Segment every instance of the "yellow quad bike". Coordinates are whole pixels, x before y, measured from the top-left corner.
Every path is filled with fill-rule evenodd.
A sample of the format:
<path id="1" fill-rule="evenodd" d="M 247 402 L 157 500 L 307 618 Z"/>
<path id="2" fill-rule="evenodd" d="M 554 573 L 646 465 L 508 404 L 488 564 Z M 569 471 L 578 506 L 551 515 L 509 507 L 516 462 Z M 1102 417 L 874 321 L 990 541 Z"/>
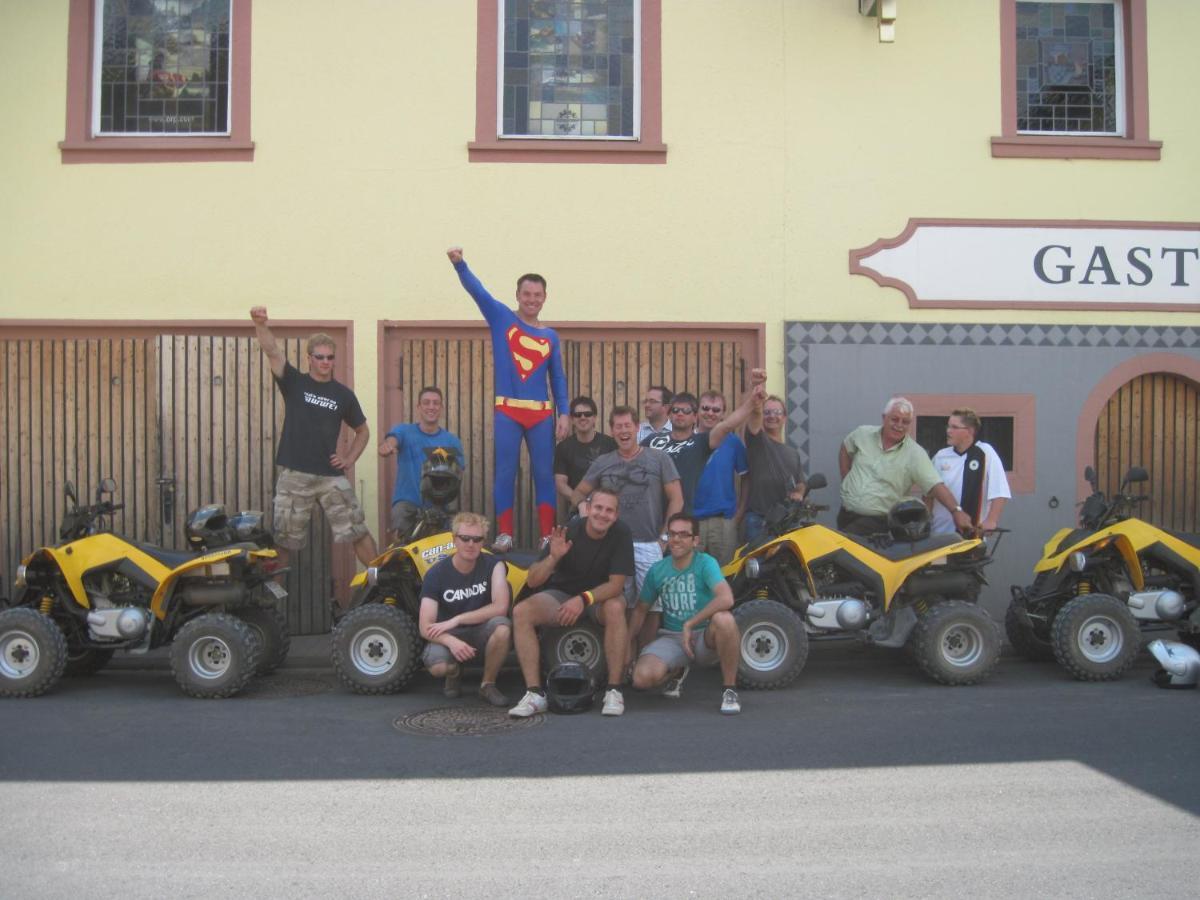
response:
<path id="1" fill-rule="evenodd" d="M 111 532 L 112 515 L 124 507 L 104 498 L 116 491 L 115 481 L 105 477 L 97 491 L 95 505 L 79 506 L 72 483 L 66 483 L 67 513 L 59 531 L 60 543 L 31 552 L 18 567 L 13 604 L 0 614 L 0 697 L 36 697 L 53 687 L 63 674 L 90 674 L 103 668 L 118 649 L 138 654 L 169 644 L 172 671 L 183 693 L 200 698 L 222 698 L 237 694 L 264 663 L 281 661 L 264 655 L 264 643 L 270 643 L 269 653 L 287 652 L 287 638 L 277 606 L 287 594 L 270 580 L 267 565 L 276 558 L 276 551 L 260 547 L 261 513 L 243 513 L 230 519 L 217 507 L 206 507 L 194 514 L 188 528 L 193 551 L 175 552 L 124 538 Z"/>
<path id="2" fill-rule="evenodd" d="M 333 630 L 331 652 L 333 666 L 341 681 L 352 690 L 361 694 L 391 694 L 403 689 L 418 671 L 423 643 L 419 633 L 418 618 L 421 585 L 425 575 L 436 562 L 452 553 L 454 549 L 448 514 L 442 507 L 425 508 L 412 533 L 392 544 L 350 583 L 354 594 L 349 610 L 337 617 Z M 524 586 L 528 567 L 535 557 L 531 554 L 509 553 L 503 557 L 508 565 L 507 578 L 514 598 Z"/>
<path id="3" fill-rule="evenodd" d="M 740 548 L 723 571 L 735 594 L 734 615 L 742 635 L 738 683 L 748 688 L 780 688 L 797 678 L 807 660 L 809 641 L 857 634 L 869 642 L 884 647 L 908 647 L 920 668 L 935 681 L 948 685 L 973 685 L 986 679 L 999 661 L 1001 641 L 998 627 L 976 601 L 985 580 L 981 570 L 992 560 L 982 540 L 951 535 L 929 535 L 929 514 L 920 500 L 901 501 L 891 512 L 892 534 L 866 537 L 845 534 L 816 523 L 816 514 L 829 508 L 811 503 L 812 493 L 828 483 L 821 473 L 809 477 L 805 500 L 783 503 L 761 538 Z"/>
<path id="4" fill-rule="evenodd" d="M 1034 567 L 1034 583 L 1024 587 L 1012 585 L 1012 600 L 1004 620 L 1008 638 L 1018 652 L 1034 660 L 1054 659 L 1077 680 L 1102 681 L 1118 679 L 1132 666 L 1141 647 L 1142 631 L 1175 627 L 1182 642 L 1200 649 L 1200 535 L 1160 529 L 1133 515 L 1134 506 L 1150 497 L 1127 493 L 1129 486 L 1149 480 L 1147 470 L 1134 466 L 1126 474 L 1116 494 L 1109 498 L 1099 490 L 1096 472 L 1089 465 L 1084 474 L 1093 491 L 1081 507 L 1079 529 L 1061 528 L 1044 545 L 1042 557 Z"/>

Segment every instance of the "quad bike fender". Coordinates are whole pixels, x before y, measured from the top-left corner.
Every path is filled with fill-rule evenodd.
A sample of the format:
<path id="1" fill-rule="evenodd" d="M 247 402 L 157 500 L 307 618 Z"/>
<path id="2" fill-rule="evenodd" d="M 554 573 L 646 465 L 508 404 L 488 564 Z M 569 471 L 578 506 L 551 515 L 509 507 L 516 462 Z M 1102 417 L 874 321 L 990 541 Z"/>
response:
<path id="1" fill-rule="evenodd" d="M 1136 520 L 1127 520 L 1091 534 L 1057 553 L 1053 552 L 1058 545 L 1052 540 L 1045 545 L 1048 552 L 1034 567 L 1034 576 L 1046 572 L 1063 572 L 1067 567 L 1073 553 L 1081 552 L 1089 556 L 1101 550 L 1113 550 L 1120 556 L 1134 588 L 1139 590 L 1145 585 L 1138 552 L 1156 541 L 1145 540 L 1147 531 L 1158 532 L 1155 537 L 1163 539 L 1164 543 L 1173 539 L 1167 534 Z M 1133 533 L 1126 526 L 1134 522 L 1140 527 Z"/>
<path id="2" fill-rule="evenodd" d="M 380 571 L 402 566 L 407 562 L 411 562 L 421 579 L 432 566 L 443 557 L 453 553 L 454 547 L 451 532 L 443 532 L 408 544 L 393 544 L 371 562 L 364 571 L 358 572 L 351 580 L 351 588 L 360 588 L 372 583 L 372 579 L 377 578 Z"/>
<path id="3" fill-rule="evenodd" d="M 167 567 L 135 546 L 110 533 L 99 533 L 56 547 L 45 547 L 29 555 L 22 564 L 28 568 L 52 566 L 60 572 L 75 603 L 85 609 L 91 609 L 91 603 L 82 581 L 84 574 L 105 565 L 124 560 L 137 572 L 140 580 L 148 584 L 158 584 L 171 572 Z"/>
<path id="4" fill-rule="evenodd" d="M 229 548 L 209 553 L 191 560 L 168 572 L 161 581 L 151 600 L 151 610 L 158 619 L 164 619 L 166 614 L 165 604 L 179 578 L 186 574 L 201 574 L 201 570 L 240 556 L 249 556 L 250 552 L 239 548 Z"/>

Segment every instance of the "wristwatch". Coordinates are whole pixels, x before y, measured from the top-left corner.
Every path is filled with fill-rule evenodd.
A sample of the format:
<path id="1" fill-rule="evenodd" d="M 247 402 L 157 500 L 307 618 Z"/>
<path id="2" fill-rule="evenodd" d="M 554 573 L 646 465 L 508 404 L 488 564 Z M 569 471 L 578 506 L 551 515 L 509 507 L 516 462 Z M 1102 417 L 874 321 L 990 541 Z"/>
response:
<path id="1" fill-rule="evenodd" d="M 954 508 L 954 512 L 962 512 L 964 511 L 960 504 Z"/>

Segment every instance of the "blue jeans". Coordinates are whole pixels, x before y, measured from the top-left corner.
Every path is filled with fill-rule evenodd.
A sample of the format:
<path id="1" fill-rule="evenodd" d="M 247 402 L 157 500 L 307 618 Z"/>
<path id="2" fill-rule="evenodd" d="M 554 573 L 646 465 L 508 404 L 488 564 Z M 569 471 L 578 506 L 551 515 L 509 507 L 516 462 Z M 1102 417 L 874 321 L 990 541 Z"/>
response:
<path id="1" fill-rule="evenodd" d="M 765 516 L 754 512 L 747 511 L 744 516 L 742 524 L 742 540 L 746 543 L 750 543 L 760 536 L 765 529 Z"/>

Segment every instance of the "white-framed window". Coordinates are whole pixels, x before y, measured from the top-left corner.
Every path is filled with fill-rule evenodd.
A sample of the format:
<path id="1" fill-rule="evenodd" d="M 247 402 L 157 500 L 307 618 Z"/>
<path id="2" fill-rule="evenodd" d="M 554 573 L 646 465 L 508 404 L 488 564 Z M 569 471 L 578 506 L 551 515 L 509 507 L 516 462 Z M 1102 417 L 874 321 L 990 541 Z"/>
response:
<path id="1" fill-rule="evenodd" d="M 1016 6 L 1016 133 L 1034 135 L 1124 136 L 1126 132 L 1125 63 L 1126 55 L 1122 0 L 1039 0 L 1035 2 L 1017 1 Z"/>
<path id="2" fill-rule="evenodd" d="M 641 137 L 641 77 L 642 69 L 641 0 L 502 0 L 497 5 L 499 46 L 497 56 L 497 131 L 498 137 L 547 140 L 638 141 Z"/>
<path id="3" fill-rule="evenodd" d="M 232 79 L 233 0 L 95 0 L 91 135 L 96 137 L 147 136 L 226 136 L 231 133 Z"/>

